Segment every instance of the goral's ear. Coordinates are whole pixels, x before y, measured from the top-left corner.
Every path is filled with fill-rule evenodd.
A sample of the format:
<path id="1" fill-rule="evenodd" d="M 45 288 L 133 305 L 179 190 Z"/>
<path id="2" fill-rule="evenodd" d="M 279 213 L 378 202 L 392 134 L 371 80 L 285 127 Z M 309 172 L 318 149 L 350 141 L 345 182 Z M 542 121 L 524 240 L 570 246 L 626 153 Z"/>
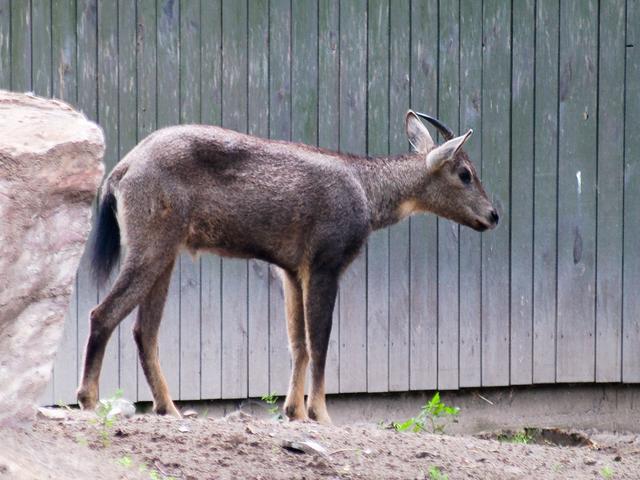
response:
<path id="1" fill-rule="evenodd" d="M 406 133 L 409 141 L 415 150 L 421 153 L 425 153 L 434 146 L 434 142 L 427 129 L 418 117 L 413 110 L 409 110 L 406 115 L 405 122 Z"/>
<path id="2" fill-rule="evenodd" d="M 438 169 L 447 161 L 451 160 L 472 134 L 473 130 L 470 129 L 466 134 L 452 139 L 429 152 L 427 156 L 427 167 L 430 171 L 434 171 Z"/>

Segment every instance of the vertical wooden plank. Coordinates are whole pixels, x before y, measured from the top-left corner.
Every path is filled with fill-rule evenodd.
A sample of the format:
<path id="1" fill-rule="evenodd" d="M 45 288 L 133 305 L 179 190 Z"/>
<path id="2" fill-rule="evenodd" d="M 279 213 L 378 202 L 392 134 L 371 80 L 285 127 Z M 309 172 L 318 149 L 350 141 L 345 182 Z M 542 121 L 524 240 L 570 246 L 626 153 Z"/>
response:
<path id="1" fill-rule="evenodd" d="M 180 400 L 200 399 L 200 352 L 201 330 L 200 307 L 200 260 L 185 252 L 180 254 Z M 188 124 L 201 123 L 200 101 L 200 80 L 201 76 L 200 65 L 201 60 L 200 51 L 200 0 L 180 1 L 180 95 L 181 115 L 180 122 Z"/>
<path id="2" fill-rule="evenodd" d="M 620 132 L 624 132 L 624 77 L 625 55 L 625 2 L 621 0 L 601 0 L 600 7 L 598 82 L 598 119 L 597 195 L 596 282 L 596 382 L 613 382 L 621 380 L 622 329 L 622 276 L 624 161 L 624 139 L 620 137 Z"/>
<path id="3" fill-rule="evenodd" d="M 459 332 L 459 233 L 460 227 L 453 221 L 438 218 L 438 373 L 438 388 L 442 390 L 458 388 Z M 459 110 L 459 8 L 458 2 L 441 2 L 439 12 L 439 58 L 438 115 L 454 132 L 458 132 Z"/>
<path id="4" fill-rule="evenodd" d="M 157 129 L 178 124 L 180 120 L 179 67 L 179 32 L 180 28 L 179 3 L 172 0 L 157 0 L 156 10 L 157 28 L 156 34 L 157 48 L 156 52 L 157 64 Z M 168 383 L 171 396 L 175 399 L 179 398 L 180 372 L 180 266 L 177 260 L 174 270 L 164 310 L 162 325 L 159 335 L 159 349 L 162 368 Z"/>
<path id="5" fill-rule="evenodd" d="M 389 227 L 389 391 L 403 391 L 409 388 L 410 305 L 409 296 L 410 243 L 409 219 Z M 406 153 L 409 147 L 405 131 L 405 115 L 410 105 L 410 2 L 405 0 L 395 0 L 390 3 L 389 21 L 390 25 L 389 53 L 390 57 L 390 81 L 389 142 L 390 154 Z"/>
<path id="6" fill-rule="evenodd" d="M 40 0 L 32 6 L 32 29 L 31 33 L 33 46 L 32 53 L 32 89 L 36 95 L 48 97 L 51 95 L 51 0 Z M 78 45 L 83 40 L 78 38 Z"/>
<path id="7" fill-rule="evenodd" d="M 11 61 L 10 65 L 11 85 L 11 90 L 24 92 L 31 90 L 31 60 L 32 56 L 31 33 L 31 0 L 13 1 L 10 8 L 11 34 Z"/>
<path id="8" fill-rule="evenodd" d="M 534 184 L 534 209 L 533 258 L 534 283 L 533 300 L 533 383 L 549 383 L 555 381 L 556 361 L 555 348 L 556 342 L 557 266 L 557 170 L 558 126 L 557 122 L 558 102 L 559 10 L 559 0 L 536 0 L 535 91 L 534 155 L 535 161 Z"/>
<path id="9" fill-rule="evenodd" d="M 366 150 L 366 48 L 361 47 L 366 44 L 367 6 L 365 0 L 356 0 L 340 4 L 340 151 L 364 154 Z M 365 392 L 367 375 L 366 370 L 366 323 L 367 319 L 366 304 L 366 253 L 362 252 L 342 276 L 340 292 L 340 392 Z"/>
<path id="10" fill-rule="evenodd" d="M 11 43 L 10 39 L 11 31 L 11 0 L 0 0 L 0 88 L 8 90 L 11 88 Z"/>
<path id="11" fill-rule="evenodd" d="M 318 143 L 317 126 L 318 117 L 317 64 L 313 59 L 317 59 L 318 51 L 318 25 L 317 10 L 312 0 L 299 0 L 292 3 L 291 22 L 291 46 L 292 50 L 291 61 L 291 106 L 292 110 L 291 137 L 293 141 L 314 145 Z"/>
<path id="12" fill-rule="evenodd" d="M 369 239 L 367 249 L 367 377 L 367 392 L 387 392 L 389 387 L 389 232 L 385 229 L 374 232 Z M 385 155 L 389 152 L 389 3 L 385 0 L 370 0 L 368 9 L 368 69 L 367 126 L 369 134 L 367 138 L 367 150 L 369 155 Z"/>
<path id="13" fill-rule="evenodd" d="M 222 398 L 244 398 L 247 394 L 247 267 L 247 260 L 223 259 L 222 264 L 222 385 Z M 223 77 L 222 120 L 223 126 L 239 131 L 247 131 L 247 8 L 246 2 L 224 1 L 222 11 Z"/>
<path id="14" fill-rule="evenodd" d="M 510 195 L 509 184 L 510 174 L 509 153 L 510 121 L 509 117 L 510 99 L 510 57 L 511 51 L 510 4 L 497 0 L 485 0 L 483 6 L 484 48 L 483 61 L 483 85 L 482 102 L 483 120 L 482 143 L 482 177 L 485 185 L 499 211 L 501 220 L 499 228 L 483 235 L 482 280 L 482 380 L 484 386 L 508 385 L 509 380 L 509 299 L 509 263 Z"/>
<path id="15" fill-rule="evenodd" d="M 437 218 L 432 215 L 419 215 L 410 219 L 410 300 L 411 332 L 410 355 L 410 389 L 415 390 L 432 389 L 437 387 Z M 411 97 L 412 107 L 417 110 L 435 114 L 437 107 L 438 54 L 434 46 L 438 44 L 438 0 L 412 2 L 411 7 Z M 431 128 L 431 134 L 435 139 L 435 132 Z"/>
<path id="16" fill-rule="evenodd" d="M 318 93 L 318 142 L 319 146 L 335 150 L 339 149 L 340 127 L 339 119 L 340 99 L 339 16 L 340 4 L 338 0 L 319 0 L 318 5 Z M 325 370 L 325 386 L 327 393 L 339 393 L 339 381 L 340 373 L 339 366 L 340 346 L 339 295 L 334 309 L 332 330 L 330 338 Z"/>
<path id="17" fill-rule="evenodd" d="M 117 2 L 98 2 L 97 72 L 98 92 L 98 121 L 103 129 L 105 140 L 105 176 L 109 173 L 119 160 L 118 153 L 118 90 L 117 31 L 118 27 Z M 119 336 L 116 329 L 108 342 L 100 377 L 100 393 L 104 398 L 112 395 L 118 387 L 119 365 Z M 104 287 L 98 290 L 98 300 L 103 299 L 107 294 L 118 272 L 114 270 L 110 279 Z M 54 85 L 60 70 L 54 66 Z M 54 39 L 55 37 L 55 10 L 54 12 Z M 54 0 L 54 9 L 56 4 Z"/>
<path id="18" fill-rule="evenodd" d="M 594 352 L 595 344 L 595 269 L 596 203 L 595 192 L 597 159 L 596 155 L 597 133 L 597 32 L 598 4 L 595 0 L 561 2 L 561 23 L 563 27 L 560 32 L 559 134 L 558 272 L 557 381 L 593 381 L 595 374 Z"/>
<path id="19" fill-rule="evenodd" d="M 157 68 L 156 63 L 156 44 L 157 20 L 156 13 L 157 9 L 156 0 L 137 0 L 137 53 L 136 57 L 137 77 L 137 141 L 141 140 L 156 129 L 157 121 L 157 105 L 156 94 L 157 90 L 156 77 Z M 147 382 L 141 367 L 138 362 L 137 375 L 137 397 L 139 401 L 148 401 L 153 399 Z M 166 329 L 166 315 L 160 331 Z M 165 310 L 170 307 L 165 303 Z M 166 362 L 161 354 L 161 361 Z"/>
<path id="20" fill-rule="evenodd" d="M 640 282 L 640 256 L 638 252 L 638 238 L 640 238 L 640 211 L 637 207 L 640 203 L 640 137 L 637 130 L 640 123 L 640 105 L 638 101 L 640 96 L 640 4 L 637 0 L 627 0 L 626 43 L 625 128 L 625 143 L 624 160 L 625 164 L 624 191 L 624 259 L 623 338 L 623 357 L 622 380 L 626 382 L 640 382 L 640 356 L 637 351 L 640 340 L 640 298 L 637 291 Z"/>
<path id="21" fill-rule="evenodd" d="M 511 241 L 511 339 L 510 346 L 511 384 L 530 384 L 532 380 L 532 327 L 533 257 L 533 175 L 534 105 L 535 1 L 527 0 L 513 3 L 513 15 L 512 86 L 512 104 L 511 108 L 512 130 L 512 144 L 511 149 L 512 167 L 511 190 L 518 193 L 512 198 Z"/>
<path id="22" fill-rule="evenodd" d="M 97 60 L 97 0 L 77 0 L 77 36 L 78 40 L 77 51 L 77 74 L 78 92 L 77 107 L 92 121 L 98 121 Z M 89 331 L 89 317 L 91 309 L 96 306 L 98 298 L 98 290 L 90 274 L 90 264 L 88 252 L 86 250 L 81 259 L 77 277 L 77 298 L 78 332 L 77 339 L 78 365 L 78 376 L 81 375 L 84 351 Z M 136 400 L 136 388 L 127 393 L 129 399 Z M 36 15 L 34 10 L 34 28 Z"/>
<path id="23" fill-rule="evenodd" d="M 72 104 L 77 100 L 76 83 L 76 29 L 75 0 L 55 0 L 52 6 L 52 66 L 53 72 L 52 95 Z M 78 355 L 77 346 L 77 299 L 74 291 L 65 320 L 65 327 L 54 365 L 54 371 L 57 372 L 54 376 L 53 393 L 55 402 L 75 403 L 75 390 L 77 386 Z M 29 83 L 31 75 L 29 71 Z"/>
<path id="24" fill-rule="evenodd" d="M 118 108 L 118 159 L 123 158 L 136 144 L 137 140 L 136 83 L 136 8 L 135 3 L 128 0 L 118 0 L 118 83 L 119 87 Z M 132 330 L 137 312 L 135 308 L 121 323 L 118 328 L 119 340 L 119 385 L 127 399 L 137 399 L 137 348 L 132 334 Z"/>
<path id="25" fill-rule="evenodd" d="M 270 4 L 269 74 L 270 82 L 269 119 L 269 134 L 270 138 L 289 140 L 291 136 L 291 19 L 290 1 L 286 0 L 272 0 Z M 269 323 L 270 361 L 270 375 L 269 390 L 281 393 L 286 392 L 290 368 L 290 361 L 286 328 L 284 305 L 284 296 L 280 276 L 276 267 L 270 266 L 270 308 Z"/>
<path id="26" fill-rule="evenodd" d="M 222 310 L 221 289 L 221 258 L 205 253 L 201 259 L 201 388 L 201 399 L 221 398 L 221 370 L 222 366 L 221 347 Z M 222 6 L 220 0 L 201 2 L 201 55 L 208 60 L 201 64 L 201 114 L 203 123 L 220 125 L 222 120 Z"/>
<path id="27" fill-rule="evenodd" d="M 291 3 L 291 137 L 293 141 L 314 145 L 318 145 L 318 9 L 314 0 L 299 0 Z M 307 382 L 307 390 L 310 382 Z"/>
<path id="28" fill-rule="evenodd" d="M 33 47 L 32 52 L 31 75 L 32 83 L 31 88 L 36 95 L 47 97 L 51 96 L 51 5 L 49 0 L 43 0 L 38 8 L 32 8 L 31 14 L 32 18 L 31 40 Z M 5 54 L 2 46 L 4 39 L 9 40 L 8 31 L 6 37 L 3 37 L 2 23 L 5 19 L 8 28 L 10 17 L 7 5 L 0 4 L 0 58 Z M 46 404 L 55 403 L 53 392 L 54 381 L 52 377 L 39 403 Z M 5 59 L 0 60 L 0 71 L 4 68 L 3 61 L 6 61 L 6 72 L 0 72 L 0 88 L 10 89 L 9 82 L 4 86 L 2 78 L 5 73 L 8 81 L 11 73 L 9 66 L 10 57 L 8 53 Z M 76 290 L 72 295 L 78 296 L 77 282 Z M 71 372 L 64 373 L 73 376 Z"/>
<path id="29" fill-rule="evenodd" d="M 269 135 L 269 0 L 257 0 L 248 3 L 248 92 L 248 133 L 265 138 Z M 250 397 L 259 397 L 269 391 L 269 264 L 263 261 L 252 259 L 249 263 L 248 277 L 249 293 L 248 376 Z M 274 321 L 283 321 L 281 318 Z"/>
<path id="30" fill-rule="evenodd" d="M 468 228 L 461 228 L 459 235 L 460 300 L 459 305 L 460 326 L 459 351 L 459 387 L 481 386 L 481 234 Z M 465 150 L 479 173 L 482 169 L 482 129 L 481 106 L 482 74 L 482 22 L 478 21 L 482 16 L 482 3 L 474 0 L 460 0 L 460 133 L 470 128 L 474 130 L 474 135 L 465 145 Z"/>

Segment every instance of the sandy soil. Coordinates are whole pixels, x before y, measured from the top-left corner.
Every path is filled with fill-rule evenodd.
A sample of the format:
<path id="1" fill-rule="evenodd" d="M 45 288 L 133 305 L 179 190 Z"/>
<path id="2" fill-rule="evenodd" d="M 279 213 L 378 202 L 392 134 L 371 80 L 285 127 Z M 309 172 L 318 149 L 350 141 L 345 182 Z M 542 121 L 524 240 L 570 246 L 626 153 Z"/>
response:
<path id="1" fill-rule="evenodd" d="M 259 419 L 237 412 L 225 418 L 190 418 L 181 420 L 151 415 L 141 415 L 116 421 L 107 431 L 106 440 L 99 433 L 104 430 L 95 421 L 95 415 L 71 410 L 65 420 L 37 419 L 32 432 L 3 436 L 3 446 L 8 445 L 0 455 L 0 477 L 12 478 L 10 462 L 21 456 L 31 457 L 40 474 L 31 478 L 72 478 L 221 479 L 446 479 L 640 479 L 640 436 L 634 434 L 616 435 L 592 432 L 574 438 L 584 446 L 559 446 L 551 444 L 522 444 L 468 436 L 435 435 L 423 433 L 398 432 L 378 425 L 324 426 L 313 423 L 293 423 Z M 303 449 L 306 453 L 282 446 L 292 444 Z M 537 441 L 544 443 L 557 440 L 548 436 Z M 569 437 L 560 435 L 560 442 Z"/>

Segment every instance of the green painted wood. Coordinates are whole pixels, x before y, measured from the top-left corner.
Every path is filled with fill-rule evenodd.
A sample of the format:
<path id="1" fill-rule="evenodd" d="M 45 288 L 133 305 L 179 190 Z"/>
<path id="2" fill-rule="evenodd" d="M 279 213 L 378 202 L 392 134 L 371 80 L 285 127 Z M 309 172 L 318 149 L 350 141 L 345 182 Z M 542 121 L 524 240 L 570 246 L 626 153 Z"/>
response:
<path id="1" fill-rule="evenodd" d="M 156 0 L 156 39 L 157 45 L 156 56 L 157 80 L 156 111 L 157 129 L 180 123 L 180 73 L 179 54 L 180 22 L 179 3 L 172 0 Z M 159 340 L 160 362 L 169 387 L 172 398 L 179 398 L 180 382 L 180 263 L 178 258 L 174 267 L 168 294 L 168 300 L 165 305 L 162 323 L 159 334 Z"/>
<path id="2" fill-rule="evenodd" d="M 597 37 L 598 1 L 561 2 L 561 14 L 559 80 L 559 147 L 558 252 L 557 381 L 593 381 L 595 377 L 595 246 L 596 232 L 597 110 L 597 72 L 598 64 Z"/>
<path id="3" fill-rule="evenodd" d="M 248 392 L 247 357 L 247 293 L 248 285 L 246 260 L 230 259 L 222 259 L 222 398 L 245 398 Z M 223 73 L 222 84 L 222 126 L 246 133 L 247 127 L 247 6 L 245 2 L 223 1 L 222 12 L 222 69 Z"/>
<path id="4" fill-rule="evenodd" d="M 11 89 L 15 91 L 20 91 L 25 92 L 31 90 L 31 77 L 32 73 L 31 68 L 32 51 L 31 38 L 31 0 L 13 1 L 10 10 L 11 34 Z"/>
<path id="5" fill-rule="evenodd" d="M 438 309 L 438 388 L 444 390 L 458 388 L 459 356 L 459 300 L 464 301 L 459 288 L 459 238 L 460 226 L 451 220 L 438 219 Z M 455 132 L 459 132 L 459 39 L 460 35 L 459 24 L 459 5 L 454 2 L 441 2 L 439 10 L 439 55 L 438 116 Z M 439 136 L 440 141 L 444 140 Z"/>
<path id="6" fill-rule="evenodd" d="M 157 87 L 156 81 L 157 69 L 156 63 L 157 43 L 156 33 L 157 29 L 156 0 L 137 0 L 137 40 L 136 44 L 137 100 L 137 132 L 138 140 L 141 140 L 157 129 L 157 105 L 156 101 Z M 137 371 L 137 398 L 141 401 L 152 401 L 152 396 L 142 368 L 138 362 Z M 167 320 L 163 318 L 163 325 L 161 325 L 161 332 L 166 326 Z"/>
<path id="7" fill-rule="evenodd" d="M 367 36 L 367 6 L 364 0 L 355 0 L 340 4 L 340 141 L 339 146 L 341 151 L 362 154 L 366 153 L 366 85 L 367 71 L 366 67 L 367 51 L 360 46 L 365 45 Z M 339 295 L 340 335 L 340 392 L 366 391 L 367 368 L 366 363 L 366 314 L 366 251 L 360 254 L 342 276 Z"/>
<path id="8" fill-rule="evenodd" d="M 410 388 L 414 390 L 433 389 L 437 388 L 437 300 L 437 246 L 437 218 L 432 215 L 417 215 L 410 219 L 410 316 L 411 320 L 410 343 Z M 438 44 L 438 0 L 411 2 L 411 107 L 417 110 L 433 114 L 437 113 L 437 98 L 438 52 L 434 46 Z M 431 136 L 435 138 L 435 131 L 431 128 Z"/>
<path id="9" fill-rule="evenodd" d="M 51 67 L 53 75 L 52 95 L 71 104 L 76 103 L 77 99 L 76 87 L 77 83 L 76 40 L 75 31 L 76 27 L 75 8 L 75 0 L 55 0 L 52 5 L 52 63 Z M 68 313 L 66 317 L 64 333 L 59 348 L 54 367 L 53 396 L 55 402 L 74 403 L 79 359 L 80 356 L 77 349 L 77 314 L 78 304 L 76 295 L 72 294 Z M 17 6 L 15 1 L 11 9 Z M 29 65 L 29 76 L 32 70 Z M 12 59 L 12 69 L 15 64 Z M 30 53 L 27 58 L 32 59 Z"/>
<path id="10" fill-rule="evenodd" d="M 340 137 L 339 126 L 340 97 L 339 92 L 340 71 L 339 46 L 339 0 L 319 0 L 318 5 L 318 70 L 323 73 L 318 77 L 318 144 L 322 147 L 338 150 Z M 330 338 L 325 370 L 325 388 L 328 393 L 339 393 L 339 385 L 340 373 L 339 366 L 340 346 L 339 295 L 334 309 L 332 330 Z"/>
<path id="11" fill-rule="evenodd" d="M 201 303 L 200 307 L 201 325 L 201 399 L 221 398 L 222 338 L 221 258 L 205 253 L 201 258 Z M 220 125 L 222 121 L 222 9 L 221 0 L 201 2 L 201 53 L 208 61 L 201 63 L 201 118 L 203 123 Z"/>
<path id="12" fill-rule="evenodd" d="M 482 107 L 483 117 L 482 142 L 482 180 L 499 212 L 501 219 L 500 227 L 482 236 L 482 385 L 487 386 L 507 385 L 509 381 L 509 289 L 510 169 L 510 126 L 509 109 L 510 105 L 511 5 L 499 0 L 485 0 L 483 4 L 483 33 L 484 37 Z"/>
<path id="13" fill-rule="evenodd" d="M 201 296 L 200 259 L 184 251 L 180 256 L 180 399 L 200 399 L 200 369 L 201 321 L 200 312 Z M 201 71 L 201 46 L 200 42 L 201 28 L 201 16 L 200 1 L 193 0 L 179 3 L 180 31 L 180 123 L 187 124 L 201 123 L 201 91 L 200 87 Z"/>
<path id="14" fill-rule="evenodd" d="M 535 90 L 544 94 L 535 94 L 534 151 L 535 164 L 534 175 L 534 214 L 533 259 L 534 280 L 533 303 L 533 383 L 551 383 L 555 381 L 556 369 L 556 354 L 557 256 L 557 184 L 558 140 L 557 135 L 558 121 L 559 0 L 538 0 L 536 6 L 536 43 Z"/>
<path id="15" fill-rule="evenodd" d="M 292 131 L 291 116 L 291 2 L 284 0 L 270 1 L 269 19 L 270 77 L 270 99 L 269 106 L 270 125 L 269 137 L 277 139 L 290 140 Z M 282 393 L 287 392 L 289 373 L 291 364 L 288 346 L 284 302 L 284 294 L 279 272 L 277 268 L 272 266 L 270 270 L 270 320 L 269 327 L 270 349 L 270 378 L 269 385 L 270 391 Z"/>
<path id="16" fill-rule="evenodd" d="M 510 298 L 511 302 L 510 377 L 511 384 L 532 384 L 533 367 L 532 344 L 533 248 L 533 240 L 534 128 L 534 78 L 535 40 L 535 1 L 528 0 L 513 3 L 513 36 L 511 94 L 511 160 L 512 166 L 511 191 L 516 193 L 512 198 L 511 229 L 511 283 Z"/>
<path id="17" fill-rule="evenodd" d="M 622 381 L 640 383 L 640 356 L 637 351 L 640 340 L 640 297 L 637 293 L 637 287 L 640 283 L 640 258 L 637 240 L 640 236 L 640 211 L 636 208 L 640 203 L 640 137 L 637 132 L 640 119 L 640 105 L 638 101 L 640 96 L 640 4 L 637 0 L 627 0 L 625 50 L 626 54 L 625 63 L 626 73 L 625 77 L 624 148 L 624 248 L 623 255 L 624 261 L 623 338 L 623 351 Z"/>
<path id="18" fill-rule="evenodd" d="M 460 317 L 459 360 L 459 387 L 481 385 L 481 261 L 482 257 L 481 244 L 482 235 L 468 228 L 461 228 L 459 234 L 459 280 L 460 296 L 459 313 Z M 478 172 L 482 172 L 482 127 L 481 108 L 482 78 L 482 22 L 476 20 L 482 17 L 482 3 L 474 0 L 462 0 L 460 6 L 460 133 L 470 128 L 474 130 L 474 134 L 464 147 L 467 154 L 474 164 Z"/>
<path id="19" fill-rule="evenodd" d="M 380 230 L 372 233 L 367 246 L 367 392 L 383 392 L 389 390 L 389 315 L 390 311 L 389 290 L 389 231 Z M 371 0 L 368 6 L 368 85 L 367 126 L 369 134 L 367 138 L 367 150 L 369 155 L 385 155 L 389 153 L 389 26 L 390 6 L 386 0 Z"/>
<path id="20" fill-rule="evenodd" d="M 389 300 L 389 389 L 395 391 L 404 391 L 409 389 L 410 304 L 409 298 L 410 292 L 409 276 L 410 272 L 410 237 L 409 218 L 389 228 Z M 390 102 L 389 115 L 389 143 L 390 153 L 406 153 L 409 147 L 405 130 L 405 115 L 410 106 L 410 2 L 403 0 L 393 0 L 389 7 L 390 26 L 389 39 L 389 98 Z"/>
<path id="21" fill-rule="evenodd" d="M 109 169 L 140 139 L 161 126 L 191 121 L 222 124 L 253 133 L 357 152 L 407 151 L 401 120 L 407 107 L 438 114 L 452 126 L 476 131 L 465 148 L 478 167 L 489 192 L 504 208 L 499 229 L 483 234 L 455 226 L 459 247 L 448 241 L 445 223 L 425 215 L 375 235 L 342 284 L 327 361 L 327 391 L 376 391 L 572 381 L 638 381 L 640 363 L 633 347 L 640 337 L 634 287 L 639 269 L 633 243 L 636 233 L 636 143 L 632 128 L 638 115 L 637 1 L 607 0 L 584 2 L 562 2 L 562 23 L 559 0 L 527 0 L 509 3 L 495 0 L 448 2 L 337 2 L 227 2 L 206 2 L 62 0 L 0 1 L 0 84 L 64 98 L 101 124 L 108 138 L 106 162 Z M 280 279 L 265 263 L 225 260 L 206 254 L 195 264 L 187 255 L 180 258 L 161 331 L 161 359 L 176 399 L 258 396 L 267 390 L 286 391 L 289 365 Z M 67 322 L 66 347 L 44 401 L 74 401 L 90 311 L 105 292 L 96 291 L 83 258 Z M 123 386 L 128 397 L 150 400 L 130 334 L 133 315 L 125 320 L 109 345 L 101 384 L 103 395 Z M 581 172 L 582 201 L 577 196 L 577 170 Z M 575 224 L 581 233 L 582 252 L 575 240 Z"/>
<path id="22" fill-rule="evenodd" d="M 624 130 L 624 74 L 625 52 L 625 2 L 621 0 L 605 0 L 600 2 L 598 99 L 597 194 L 596 284 L 596 382 L 620 382 L 622 370 L 622 265 L 624 201 L 624 145 L 619 136 Z"/>
<path id="23" fill-rule="evenodd" d="M 10 39 L 11 35 L 11 0 L 0 0 L 0 88 L 10 90 L 11 88 L 11 43 Z"/>
<path id="24" fill-rule="evenodd" d="M 128 0 L 118 0 L 118 67 L 117 71 L 118 79 L 118 158 L 122 159 L 137 143 L 137 117 L 136 100 L 137 96 L 136 57 L 136 4 Z M 119 340 L 119 387 L 127 398 L 136 398 L 137 392 L 138 374 L 137 370 L 138 360 L 137 347 L 132 334 L 133 327 L 138 309 L 134 309 L 121 323 L 118 328 Z"/>
<path id="25" fill-rule="evenodd" d="M 260 0 L 248 3 L 248 93 L 248 133 L 268 139 L 269 133 L 269 1 Z M 249 347 L 248 369 L 249 397 L 259 397 L 269 391 L 269 287 L 270 279 L 268 263 L 257 260 L 249 260 L 248 280 L 249 284 L 249 333 L 248 337 Z M 273 320 L 283 322 L 283 318 Z"/>

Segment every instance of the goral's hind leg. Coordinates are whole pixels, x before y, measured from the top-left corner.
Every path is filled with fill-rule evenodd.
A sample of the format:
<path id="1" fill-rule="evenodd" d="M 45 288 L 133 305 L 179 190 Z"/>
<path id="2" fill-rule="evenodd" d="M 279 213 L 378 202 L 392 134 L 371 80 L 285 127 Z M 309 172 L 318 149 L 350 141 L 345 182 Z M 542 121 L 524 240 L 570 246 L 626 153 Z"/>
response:
<path id="1" fill-rule="evenodd" d="M 287 329 L 289 340 L 289 347 L 292 358 L 292 370 L 288 393 L 285 402 L 284 409 L 285 413 L 290 420 L 305 420 L 307 416 L 304 401 L 304 393 L 306 373 L 309 359 L 307 350 L 304 317 L 302 288 L 299 279 L 284 271 L 282 277 L 283 281 L 286 310 Z"/>
<path id="2" fill-rule="evenodd" d="M 142 256 L 129 255 L 111 290 L 101 303 L 90 312 L 90 331 L 85 350 L 84 365 L 81 385 L 77 393 L 77 398 L 83 409 L 94 409 L 97 403 L 99 378 L 102 363 L 107 343 L 113 331 L 117 326 L 139 303 L 149 291 L 163 268 L 160 262 L 151 262 L 150 266 L 145 266 L 134 260 Z"/>
<path id="3" fill-rule="evenodd" d="M 133 329 L 133 333 L 138 349 L 140 361 L 154 398 L 154 411 L 159 414 L 169 414 L 179 417 L 181 416 L 174 404 L 170 396 L 166 380 L 161 370 L 158 353 L 158 334 L 165 302 L 170 282 L 174 261 L 160 275 L 153 286 L 140 305 L 136 322 Z"/>

